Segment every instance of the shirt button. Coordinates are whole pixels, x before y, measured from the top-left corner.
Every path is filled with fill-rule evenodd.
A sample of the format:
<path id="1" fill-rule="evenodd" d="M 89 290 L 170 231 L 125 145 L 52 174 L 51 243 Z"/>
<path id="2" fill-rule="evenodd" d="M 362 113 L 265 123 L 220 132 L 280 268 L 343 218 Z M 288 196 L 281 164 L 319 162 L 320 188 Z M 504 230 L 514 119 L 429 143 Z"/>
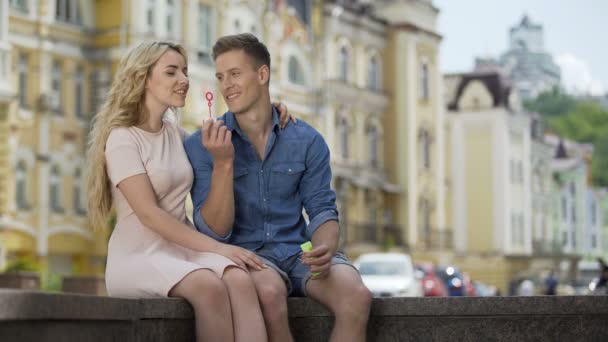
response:
<path id="1" fill-rule="evenodd" d="M 264 197 L 263 201 L 266 202 L 266 199 Z"/>
<path id="2" fill-rule="evenodd" d="M 292 172 L 292 169 L 288 169 L 288 172 Z"/>
<path id="3" fill-rule="evenodd" d="M 267 233 L 266 232 L 266 236 L 269 236 L 271 234 Z"/>

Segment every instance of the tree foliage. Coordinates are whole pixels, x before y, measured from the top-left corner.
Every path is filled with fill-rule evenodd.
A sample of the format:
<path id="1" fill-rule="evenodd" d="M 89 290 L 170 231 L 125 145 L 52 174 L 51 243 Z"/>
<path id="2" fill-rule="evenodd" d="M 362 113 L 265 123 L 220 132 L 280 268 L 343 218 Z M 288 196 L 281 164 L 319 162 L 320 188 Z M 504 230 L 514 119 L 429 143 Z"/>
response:
<path id="1" fill-rule="evenodd" d="M 537 98 L 523 103 L 528 110 L 542 114 L 549 128 L 561 136 L 574 141 L 594 144 L 594 149 L 592 168 L 593 184 L 600 186 L 608 186 L 608 109 L 601 106 L 598 102 L 587 99 L 579 100 L 555 87 L 553 90 L 540 94 Z"/>

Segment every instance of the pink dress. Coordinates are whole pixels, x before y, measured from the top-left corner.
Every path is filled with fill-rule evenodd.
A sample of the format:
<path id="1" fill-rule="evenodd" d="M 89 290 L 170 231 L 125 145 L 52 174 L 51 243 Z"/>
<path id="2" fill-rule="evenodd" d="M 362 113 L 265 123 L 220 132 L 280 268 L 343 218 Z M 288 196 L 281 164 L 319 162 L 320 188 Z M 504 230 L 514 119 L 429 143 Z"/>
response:
<path id="1" fill-rule="evenodd" d="M 117 186 L 124 179 L 139 174 L 147 174 L 157 197 L 159 206 L 182 222 L 192 225 L 186 217 L 185 202 L 193 181 L 193 172 L 183 147 L 184 131 L 166 120 L 158 133 L 151 133 L 135 127 L 112 129 L 106 144 L 105 154 L 108 174 L 112 184 L 112 193 L 117 215 L 117 222 L 109 241 L 106 271 L 106 285 L 108 293 L 112 296 L 127 297 L 167 297 L 170 290 L 188 274 L 198 269 L 210 269 L 220 277 L 227 266 L 237 266 L 231 260 L 218 254 L 195 251 L 181 246 L 167 240 L 149 228 L 142 224 Z"/>

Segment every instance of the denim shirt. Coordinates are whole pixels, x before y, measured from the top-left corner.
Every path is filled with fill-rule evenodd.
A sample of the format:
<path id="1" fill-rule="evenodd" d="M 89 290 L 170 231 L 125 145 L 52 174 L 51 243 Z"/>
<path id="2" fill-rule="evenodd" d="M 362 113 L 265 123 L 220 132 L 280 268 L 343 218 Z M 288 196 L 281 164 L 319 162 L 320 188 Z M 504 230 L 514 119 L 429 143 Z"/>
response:
<path id="1" fill-rule="evenodd" d="M 317 228 L 326 221 L 332 220 L 339 221 L 335 202 L 336 196 L 330 185 L 331 180 L 330 157 L 329 149 L 319 132 L 300 119 L 295 125 L 292 121 L 285 128 L 280 129 L 277 110 L 273 108 L 272 130 L 269 135 L 264 154 L 264 160 L 260 160 L 254 146 L 240 129 L 233 113 L 228 112 L 220 118 L 231 132 L 235 153 L 234 170 L 235 219 L 233 228 L 227 236 L 220 236 L 211 229 L 200 214 L 200 209 L 208 196 L 213 168 L 213 156 L 202 146 L 200 129 L 190 136 L 184 143 L 185 149 L 194 171 L 194 181 L 191 192 L 194 208 L 193 216 L 195 225 L 199 231 L 221 242 L 233 244 L 255 251 L 263 247 L 272 249 L 277 257 L 285 259 L 300 252 L 300 244 L 310 240 Z M 304 207 L 310 221 L 307 225 L 302 212 Z"/>

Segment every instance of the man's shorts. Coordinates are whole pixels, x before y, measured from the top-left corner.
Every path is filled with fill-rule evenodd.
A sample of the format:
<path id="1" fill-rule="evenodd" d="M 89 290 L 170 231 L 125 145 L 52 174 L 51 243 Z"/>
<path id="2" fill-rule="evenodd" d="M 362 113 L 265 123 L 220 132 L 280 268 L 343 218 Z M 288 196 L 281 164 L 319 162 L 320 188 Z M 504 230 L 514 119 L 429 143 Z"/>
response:
<path id="1" fill-rule="evenodd" d="M 257 256 L 268 266 L 276 270 L 285 282 L 289 296 L 296 297 L 306 297 L 306 283 L 312 277 L 312 273 L 310 271 L 310 266 L 302 263 L 301 258 L 303 252 L 294 255 L 282 261 L 276 256 L 270 248 L 263 248 L 255 252 Z M 341 264 L 348 265 L 356 269 L 344 254 L 338 251 L 331 261 L 331 265 L 336 265 Z"/>

